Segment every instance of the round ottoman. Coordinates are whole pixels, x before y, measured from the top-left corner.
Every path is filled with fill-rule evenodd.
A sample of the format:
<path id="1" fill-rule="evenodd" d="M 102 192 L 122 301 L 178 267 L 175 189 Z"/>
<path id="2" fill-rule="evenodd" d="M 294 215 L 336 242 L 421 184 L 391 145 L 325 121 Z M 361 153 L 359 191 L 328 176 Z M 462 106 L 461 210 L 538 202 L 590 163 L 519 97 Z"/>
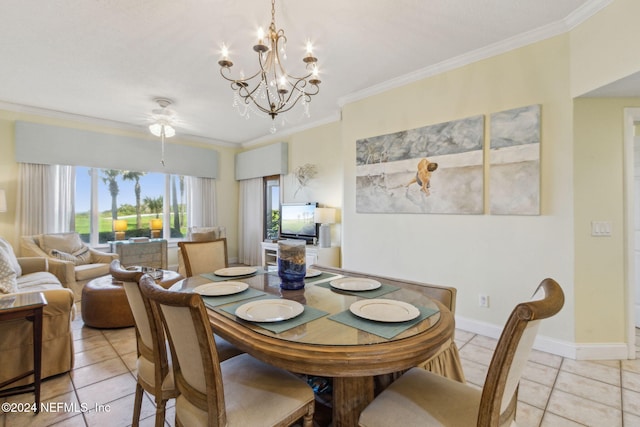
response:
<path id="1" fill-rule="evenodd" d="M 121 328 L 134 326 L 135 322 L 132 314 L 122 282 L 113 279 L 111 275 L 108 275 L 91 280 L 83 287 L 82 294 L 81 310 L 83 322 L 88 326 L 96 328 Z M 155 281 L 160 285 L 166 288 L 170 287 L 174 283 L 184 278 L 174 271 L 164 270 L 163 277 Z"/>

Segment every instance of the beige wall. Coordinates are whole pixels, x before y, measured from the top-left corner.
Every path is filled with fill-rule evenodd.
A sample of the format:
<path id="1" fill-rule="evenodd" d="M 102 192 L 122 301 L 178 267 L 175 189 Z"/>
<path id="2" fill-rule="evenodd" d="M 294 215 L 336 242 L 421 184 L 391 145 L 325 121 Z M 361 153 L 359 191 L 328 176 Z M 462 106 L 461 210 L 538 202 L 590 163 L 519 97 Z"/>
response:
<path id="1" fill-rule="evenodd" d="M 574 227 L 575 231 L 576 271 L 575 317 L 577 326 L 576 336 L 577 342 L 624 341 L 626 321 L 625 242 L 623 167 L 624 157 L 624 125 L 623 116 L 625 107 L 640 107 L 640 99 L 634 98 L 600 99 L 583 99 L 575 99 L 574 118 L 574 174 L 576 183 L 574 196 L 575 210 Z M 591 224 L 592 220 L 612 221 L 612 237 L 591 237 Z M 597 312 L 607 313 L 600 316 Z"/>
<path id="2" fill-rule="evenodd" d="M 501 326 L 517 301 L 528 298 L 541 280 L 550 275 L 561 283 L 568 297 L 565 309 L 555 318 L 543 325 L 543 334 L 572 343 L 574 339 L 572 193 L 572 105 L 569 95 L 569 38 L 563 35 L 400 88 L 347 105 L 343 110 L 344 203 L 343 222 L 343 267 L 456 287 L 458 291 L 457 317 Z M 542 104 L 541 194 L 542 216 L 369 214 L 355 213 L 355 141 L 359 139 L 481 114 L 487 117 L 490 113 L 533 104 Z M 492 302 L 489 309 L 478 307 L 478 293 L 488 294 Z M 485 178 L 485 201 L 490 188 Z M 489 145 L 485 138 L 485 151 Z"/>
<path id="3" fill-rule="evenodd" d="M 571 54 L 571 95 L 576 97 L 624 77 L 640 71 L 640 55 L 637 54 L 636 43 L 640 36 L 640 26 L 637 21 L 640 14 L 640 2 L 636 0 L 614 0 L 608 6 L 585 22 L 581 24 L 570 32 Z"/>

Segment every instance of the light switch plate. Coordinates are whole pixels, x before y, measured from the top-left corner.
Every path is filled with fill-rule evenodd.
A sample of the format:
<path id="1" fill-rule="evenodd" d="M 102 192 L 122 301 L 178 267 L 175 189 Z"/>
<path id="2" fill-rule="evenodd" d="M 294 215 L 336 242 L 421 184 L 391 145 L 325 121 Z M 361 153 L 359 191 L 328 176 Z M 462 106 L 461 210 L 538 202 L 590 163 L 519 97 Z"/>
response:
<path id="1" fill-rule="evenodd" d="M 591 235 L 597 237 L 610 237 L 612 233 L 612 221 L 591 221 Z"/>

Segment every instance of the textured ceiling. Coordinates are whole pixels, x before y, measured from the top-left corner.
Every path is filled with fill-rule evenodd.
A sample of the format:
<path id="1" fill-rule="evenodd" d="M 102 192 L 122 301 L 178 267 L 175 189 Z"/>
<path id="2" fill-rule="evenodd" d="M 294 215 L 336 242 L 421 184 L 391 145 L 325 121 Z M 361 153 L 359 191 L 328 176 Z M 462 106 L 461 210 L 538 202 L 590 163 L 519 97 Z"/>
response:
<path id="1" fill-rule="evenodd" d="M 248 120 L 238 115 L 232 107 L 232 94 L 227 82 L 220 77 L 217 63 L 223 41 L 230 47 L 235 72 L 254 73 L 256 59 L 252 47 L 257 26 L 267 27 L 270 20 L 270 2 L 266 0 L 3 0 L 0 18 L 0 104 L 35 111 L 46 110 L 117 122 L 142 128 L 148 124 L 155 97 L 171 98 L 178 118 L 176 133 L 206 140 L 239 143 L 255 141 L 270 135 L 271 118 L 254 116 Z M 376 88 L 444 66 L 456 59 L 489 54 L 567 30 L 584 16 L 607 4 L 606 0 L 276 0 L 276 25 L 287 34 L 287 69 L 299 69 L 306 39 L 313 40 L 322 78 L 320 94 L 311 101 L 311 118 L 306 118 L 300 110 L 284 114 L 288 123 L 278 132 L 285 132 L 338 118 L 341 100 L 354 99 Z"/>

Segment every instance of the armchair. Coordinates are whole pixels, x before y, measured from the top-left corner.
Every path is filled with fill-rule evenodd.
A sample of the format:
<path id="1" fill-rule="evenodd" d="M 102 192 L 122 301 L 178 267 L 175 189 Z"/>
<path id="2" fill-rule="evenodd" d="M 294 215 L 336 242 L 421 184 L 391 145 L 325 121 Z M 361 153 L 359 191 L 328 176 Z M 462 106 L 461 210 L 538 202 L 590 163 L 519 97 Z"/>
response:
<path id="1" fill-rule="evenodd" d="M 109 274 L 109 268 L 111 261 L 118 258 L 117 254 L 98 251 L 87 246 L 80 238 L 77 232 L 69 232 L 65 233 L 45 234 L 21 237 L 21 256 L 44 257 L 49 259 L 51 266 L 51 272 L 56 275 L 63 285 L 71 289 L 74 293 L 76 301 L 80 301 L 82 296 L 82 288 L 89 281 L 95 278 Z"/>

